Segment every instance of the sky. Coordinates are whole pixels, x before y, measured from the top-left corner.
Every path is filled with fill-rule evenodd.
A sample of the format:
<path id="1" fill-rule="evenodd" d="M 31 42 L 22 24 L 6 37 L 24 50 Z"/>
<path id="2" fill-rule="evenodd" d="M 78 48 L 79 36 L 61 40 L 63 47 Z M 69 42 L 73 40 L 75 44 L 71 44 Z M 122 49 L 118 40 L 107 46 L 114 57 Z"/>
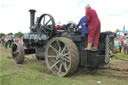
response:
<path id="1" fill-rule="evenodd" d="M 117 29 L 118 29 L 122 30 L 125 24 L 125 29 L 128 30 L 128 11 L 127 0 L 0 0 L 0 33 L 6 33 L 6 34 L 11 32 L 14 33 L 20 32 L 27 33 L 30 31 L 30 15 L 28 11 L 30 9 L 35 9 L 36 11 L 36 12 L 35 16 L 38 17 L 45 13 L 51 14 L 54 18 L 56 23 L 61 22 L 61 24 L 66 24 L 68 20 L 69 21 L 73 21 L 76 23 L 78 23 L 81 17 L 83 17 L 85 14 L 85 6 L 86 4 L 90 4 L 92 9 L 95 9 L 101 22 L 101 31 L 114 31 Z"/>

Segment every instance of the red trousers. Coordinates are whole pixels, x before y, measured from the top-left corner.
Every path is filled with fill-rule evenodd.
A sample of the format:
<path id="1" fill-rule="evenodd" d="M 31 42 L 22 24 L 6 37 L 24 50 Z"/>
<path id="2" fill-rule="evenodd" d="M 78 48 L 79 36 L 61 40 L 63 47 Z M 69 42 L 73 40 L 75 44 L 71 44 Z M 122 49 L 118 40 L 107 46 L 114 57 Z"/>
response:
<path id="1" fill-rule="evenodd" d="M 92 43 L 93 38 L 94 40 L 94 47 L 96 47 L 97 48 L 99 43 L 100 31 L 100 23 L 99 25 L 95 26 L 97 25 L 93 26 L 89 26 L 88 28 L 89 28 L 88 41 L 88 43 Z"/>

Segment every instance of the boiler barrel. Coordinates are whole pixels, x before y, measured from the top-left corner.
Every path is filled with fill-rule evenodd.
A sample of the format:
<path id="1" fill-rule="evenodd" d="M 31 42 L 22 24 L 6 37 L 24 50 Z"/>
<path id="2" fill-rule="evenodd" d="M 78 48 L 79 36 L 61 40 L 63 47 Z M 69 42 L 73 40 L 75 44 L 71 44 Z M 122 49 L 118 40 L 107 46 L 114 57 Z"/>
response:
<path id="1" fill-rule="evenodd" d="M 33 47 L 34 46 L 42 46 L 43 44 L 44 42 L 45 44 L 45 37 L 40 37 L 40 35 L 36 34 L 29 33 L 25 33 L 23 37 L 23 41 L 26 46 L 29 45 Z"/>

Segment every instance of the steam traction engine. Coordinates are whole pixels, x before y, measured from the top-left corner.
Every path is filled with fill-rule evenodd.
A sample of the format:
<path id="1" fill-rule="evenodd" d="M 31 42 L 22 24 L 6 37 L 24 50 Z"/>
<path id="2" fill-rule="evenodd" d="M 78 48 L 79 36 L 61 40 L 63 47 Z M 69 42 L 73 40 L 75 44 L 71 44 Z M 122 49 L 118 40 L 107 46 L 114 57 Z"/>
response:
<path id="1" fill-rule="evenodd" d="M 110 46 L 113 41 L 114 36 L 116 36 L 112 33 L 108 32 L 102 32 L 100 35 L 98 51 L 92 51 L 82 50 L 87 46 L 88 34 L 85 34 L 85 38 L 83 38 L 82 39 L 80 30 L 76 29 L 76 25 L 73 23 L 68 24 L 65 28 L 66 29 L 57 30 L 55 26 L 55 22 L 53 17 L 49 14 L 44 14 L 37 18 L 36 23 L 35 20 L 35 10 L 29 10 L 30 14 L 30 32 L 26 34 L 24 34 L 23 39 L 24 45 L 25 43 L 26 48 L 24 49 L 23 45 L 19 43 L 14 43 L 12 47 L 12 56 L 14 60 L 17 64 L 19 64 L 23 63 L 24 59 L 24 55 L 33 54 L 35 54 L 36 58 L 39 59 L 45 59 L 48 69 L 59 76 L 66 76 L 75 72 L 77 68 L 81 66 L 81 67 L 89 69 L 97 69 L 98 67 L 109 63 L 110 51 Z"/>

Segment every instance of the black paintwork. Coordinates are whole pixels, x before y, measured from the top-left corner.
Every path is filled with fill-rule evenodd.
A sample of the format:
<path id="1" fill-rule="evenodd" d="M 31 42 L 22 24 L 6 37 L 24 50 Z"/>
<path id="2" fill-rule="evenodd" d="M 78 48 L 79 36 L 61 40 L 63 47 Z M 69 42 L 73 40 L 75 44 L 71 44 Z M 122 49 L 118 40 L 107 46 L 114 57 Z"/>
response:
<path id="1" fill-rule="evenodd" d="M 35 22 L 38 22 L 34 24 L 35 12 L 35 10 L 31 10 L 30 13 L 31 17 L 30 22 L 30 33 L 24 34 L 23 39 L 24 43 L 26 46 L 28 50 L 26 50 L 25 49 L 26 53 L 25 51 L 26 54 L 36 53 L 36 57 L 37 56 L 41 58 L 45 57 L 44 56 L 45 47 L 47 43 L 47 41 L 53 38 L 54 37 L 65 37 L 71 39 L 76 45 L 78 49 L 79 53 L 80 61 L 79 66 L 90 68 L 90 67 L 92 68 L 96 68 L 100 65 L 102 65 L 106 64 L 105 62 L 105 58 L 106 44 L 105 39 L 107 35 L 114 35 L 113 33 L 109 32 L 103 32 L 100 34 L 99 45 L 98 50 L 94 52 L 92 51 L 88 51 L 83 49 L 86 48 L 88 43 L 87 44 L 88 37 L 88 33 L 85 33 L 85 37 L 81 37 L 81 33 L 80 29 L 76 29 L 75 27 L 77 26 L 73 23 L 70 23 L 66 25 L 62 26 L 65 29 L 57 30 L 56 30 L 55 26 L 51 26 L 53 30 L 51 31 L 53 31 L 52 36 L 49 37 L 51 38 L 47 38 L 47 35 L 46 37 L 44 33 L 44 35 L 40 35 L 39 29 L 40 25 L 39 21 L 38 20 Z M 39 20 L 41 20 L 42 19 L 42 15 L 41 18 L 39 16 Z M 36 49 L 31 51 L 29 51 L 29 50 L 30 49 Z M 72 24 L 73 26 L 71 27 L 70 25 Z M 111 37 L 113 39 L 114 37 L 115 36 Z M 54 21 L 53 18 L 52 19 L 52 21 Z M 68 29 L 65 28 L 68 27 Z M 51 15 L 49 16 L 52 17 Z M 55 21 L 53 24 L 54 25 Z"/>

